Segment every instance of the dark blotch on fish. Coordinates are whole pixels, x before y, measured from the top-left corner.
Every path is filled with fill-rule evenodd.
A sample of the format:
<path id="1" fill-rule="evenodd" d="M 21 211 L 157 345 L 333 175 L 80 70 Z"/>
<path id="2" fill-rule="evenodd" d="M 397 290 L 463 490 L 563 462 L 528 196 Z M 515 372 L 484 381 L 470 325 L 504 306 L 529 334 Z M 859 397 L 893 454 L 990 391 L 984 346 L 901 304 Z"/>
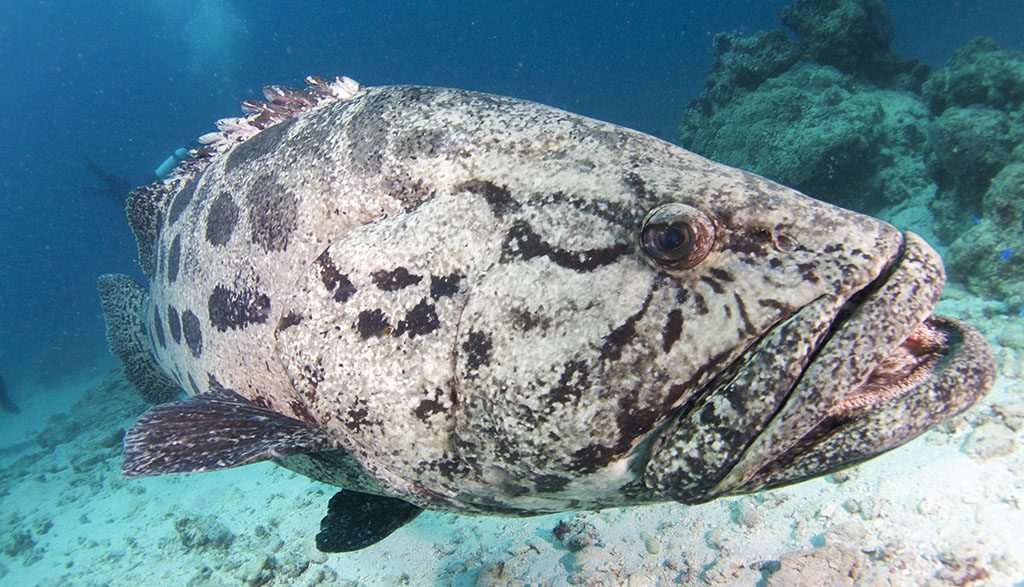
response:
<path id="1" fill-rule="evenodd" d="M 371 275 L 371 279 L 378 288 L 384 291 L 396 291 L 412 285 L 418 284 L 423 278 L 418 275 L 412 274 L 404 267 L 398 267 L 391 271 L 379 271 L 375 272 Z"/>
<path id="2" fill-rule="evenodd" d="M 473 330 L 469 334 L 466 341 L 462 344 L 462 349 L 466 356 L 467 378 L 476 378 L 476 373 L 480 366 L 489 364 L 492 347 L 492 342 L 490 336 L 483 332 Z"/>
<path id="3" fill-rule="evenodd" d="M 180 217 L 191 201 L 195 193 L 198 183 L 198 177 L 188 182 L 181 191 L 176 194 L 171 204 L 168 214 L 168 224 L 173 225 Z"/>
<path id="4" fill-rule="evenodd" d="M 347 275 L 340 272 L 334 263 L 329 251 L 325 250 L 315 261 L 321 267 L 320 276 L 321 280 L 327 290 L 332 293 L 333 299 L 337 302 L 345 302 L 356 292 L 356 288 Z"/>
<path id="5" fill-rule="evenodd" d="M 429 303 L 425 297 L 407 314 L 405 318 L 399 322 L 394 332 L 395 337 L 403 334 L 408 333 L 410 338 L 425 335 L 438 329 L 440 325 L 439 320 L 434 305 Z"/>
<path id="6" fill-rule="evenodd" d="M 154 308 L 153 314 L 154 320 L 154 329 L 157 340 L 162 348 L 166 348 L 166 344 L 165 335 L 162 322 L 159 311 L 158 309 Z"/>
<path id="7" fill-rule="evenodd" d="M 206 225 L 206 240 L 214 245 L 224 245 L 229 241 L 239 218 L 239 209 L 228 192 L 221 192 L 211 203 Z"/>
<path id="8" fill-rule="evenodd" d="M 190 310 L 186 310 L 181 314 L 182 330 L 186 344 L 194 357 L 198 358 L 201 356 L 203 348 L 203 342 L 200 322 L 197 316 Z"/>
<path id="9" fill-rule="evenodd" d="M 249 210 L 250 240 L 268 252 L 287 250 L 290 235 L 298 227 L 298 200 L 294 194 L 276 181 L 274 175 L 266 175 L 257 179 L 247 195 L 247 203 Z"/>
<path id="10" fill-rule="evenodd" d="M 357 319 L 356 329 L 362 339 L 381 336 L 387 333 L 386 329 L 390 328 L 387 318 L 380 309 L 375 309 L 371 310 L 365 310 L 360 313 Z"/>
<path id="11" fill-rule="evenodd" d="M 430 293 L 432 299 L 437 300 L 443 297 L 450 297 L 458 293 L 462 277 L 459 273 L 455 273 L 445 276 L 431 276 Z"/>
<path id="12" fill-rule="evenodd" d="M 180 234 L 175 236 L 171 244 L 167 259 L 167 281 L 171 283 L 175 282 L 179 273 L 181 248 L 180 238 Z"/>
<path id="13" fill-rule="evenodd" d="M 167 309 L 168 326 L 173 339 L 177 343 L 181 343 L 181 324 L 178 311 L 174 307 L 169 305 Z"/>
<path id="14" fill-rule="evenodd" d="M 243 328 L 250 324 L 263 323 L 267 321 L 270 311 L 270 298 L 252 287 L 238 291 L 218 284 L 208 299 L 208 309 L 211 324 L 220 332 Z"/>

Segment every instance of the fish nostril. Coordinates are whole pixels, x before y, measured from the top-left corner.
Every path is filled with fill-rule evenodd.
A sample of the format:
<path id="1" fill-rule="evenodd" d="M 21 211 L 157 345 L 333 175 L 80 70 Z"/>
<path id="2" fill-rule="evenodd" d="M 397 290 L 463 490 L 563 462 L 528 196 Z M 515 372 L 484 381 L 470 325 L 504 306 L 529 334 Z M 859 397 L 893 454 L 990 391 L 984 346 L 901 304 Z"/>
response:
<path id="1" fill-rule="evenodd" d="M 787 235 L 781 234 L 774 235 L 773 243 L 776 249 L 782 252 L 789 252 L 795 249 L 797 245 L 796 241 Z"/>

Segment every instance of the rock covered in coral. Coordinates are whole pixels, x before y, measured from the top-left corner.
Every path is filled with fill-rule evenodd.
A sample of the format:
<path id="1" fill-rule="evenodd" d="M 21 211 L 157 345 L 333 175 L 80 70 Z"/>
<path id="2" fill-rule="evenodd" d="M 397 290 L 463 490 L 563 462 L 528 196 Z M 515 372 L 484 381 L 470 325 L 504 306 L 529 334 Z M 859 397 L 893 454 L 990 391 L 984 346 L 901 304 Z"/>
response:
<path id="1" fill-rule="evenodd" d="M 1013 157 L 1017 161 L 1002 168 L 992 181 L 982 201 L 983 217 L 952 244 L 947 265 L 951 274 L 966 281 L 969 287 L 976 292 L 1009 301 L 1013 307 L 1021 307 L 1024 303 L 1024 288 L 1020 287 L 1024 279 L 1024 146 L 1014 152 Z"/>
<path id="2" fill-rule="evenodd" d="M 938 195 L 931 207 L 938 221 L 939 234 L 952 241 L 971 226 L 971 216 L 982 216 L 982 197 L 994 177 L 1010 160 L 1013 149 L 1024 140 L 1024 127 L 1021 123 L 1021 116 L 982 106 L 948 108 L 930 124 L 929 133 L 935 158 L 931 170 L 939 186 Z"/>
<path id="3" fill-rule="evenodd" d="M 891 53 L 892 21 L 883 4 L 877 0 L 798 0 L 783 10 L 779 17 L 801 37 L 796 43 L 780 30 L 751 36 L 721 35 L 715 38 L 715 60 L 704 92 L 687 107 L 679 133 L 683 146 L 716 160 L 750 170 L 796 188 L 812 196 L 869 213 L 933 190 L 928 170 L 928 109 L 911 89 L 919 87 L 928 69 L 912 61 L 902 61 Z"/>
<path id="4" fill-rule="evenodd" d="M 930 127 L 931 143 L 935 156 L 932 172 L 938 186 L 938 194 L 931 206 L 938 223 L 937 232 L 946 239 L 953 241 L 972 226 L 971 217 L 987 217 L 981 199 L 1001 169 L 1016 158 L 1012 154 L 1024 141 L 1024 52 L 1001 50 L 990 38 L 978 37 L 956 51 L 946 66 L 932 74 L 923 87 L 923 94 L 936 118 Z M 1012 234 L 994 234 L 989 239 L 996 243 L 1012 238 Z M 954 272 L 954 278 L 967 279 L 972 274 Z M 992 288 L 986 287 L 980 292 L 993 294 Z M 968 240 L 979 240 L 977 233 Z M 983 229 L 996 226 L 983 225 Z"/>
<path id="5" fill-rule="evenodd" d="M 1024 237 L 1021 232 L 1024 227 L 1024 145 L 1015 150 L 1013 154 L 1014 162 L 1004 167 L 994 179 L 984 197 L 983 204 L 986 217 L 993 221 L 996 227 L 1003 231 L 1009 232 Z M 1008 245 L 1017 243 L 1005 243 Z"/>
<path id="6" fill-rule="evenodd" d="M 976 292 L 1006 300 L 1013 309 L 1024 305 L 1024 156 L 1024 52 L 1001 50 L 993 40 L 979 37 L 956 51 L 946 66 L 928 76 L 927 68 L 914 61 L 902 61 L 889 50 L 893 37 L 892 20 L 881 0 L 796 0 L 780 12 L 780 20 L 800 36 L 796 44 L 779 31 L 748 36 L 724 35 L 716 36 L 714 64 L 703 93 L 686 108 L 679 132 L 682 145 L 715 160 L 750 170 L 827 201 L 901 222 L 901 228 L 912 228 L 952 244 L 948 266 L 951 279 L 965 282 Z"/>
<path id="7" fill-rule="evenodd" d="M 174 523 L 175 529 L 182 544 L 186 549 L 211 550 L 227 550 L 235 539 L 235 535 L 214 516 L 207 514 L 193 514 L 189 513 L 177 518 Z"/>
<path id="8" fill-rule="evenodd" d="M 867 68 L 887 54 L 894 37 L 894 26 L 890 15 L 881 0 L 797 0 L 782 9 L 779 14 L 780 21 L 799 35 L 810 57 L 820 63 L 831 65 L 845 71 L 854 71 Z"/>
<path id="9" fill-rule="evenodd" d="M 815 196 L 853 208 L 870 211 L 904 199 L 928 187 L 926 153 L 928 112 L 913 94 L 874 87 L 829 67 L 804 63 L 761 83 L 756 91 L 737 94 L 734 98 L 711 109 L 690 107 L 680 129 L 683 145 L 708 157 L 755 172 Z"/>
<path id="10" fill-rule="evenodd" d="M 928 73 L 927 67 L 916 61 L 902 61 L 889 50 L 894 37 L 894 27 L 890 14 L 881 0 L 797 0 L 780 11 L 780 21 L 798 35 L 804 56 L 810 60 L 820 64 L 833 66 L 845 73 L 891 87 L 918 88 Z"/>
<path id="11" fill-rule="evenodd" d="M 799 59 L 799 51 L 796 43 L 781 30 L 758 32 L 750 36 L 744 36 L 737 33 L 721 33 L 714 37 L 714 60 L 706 81 L 706 89 L 693 106 L 706 115 L 712 114 L 715 108 L 728 102 L 737 95 L 756 90 L 761 83 L 786 71 Z"/>
<path id="12" fill-rule="evenodd" d="M 771 586 L 800 585 L 856 585 L 860 579 L 864 569 L 869 566 L 869 561 L 864 553 L 854 547 L 834 545 L 826 545 L 821 547 L 788 553 L 780 559 L 778 571 L 770 575 L 765 584 Z"/>
<path id="13" fill-rule="evenodd" d="M 940 114 L 950 107 L 983 106 L 1005 111 L 1020 110 L 1024 105 L 1024 52 L 1002 50 L 993 39 L 985 37 L 976 37 L 955 52 L 946 66 L 932 74 L 921 89 L 933 112 Z"/>
<path id="14" fill-rule="evenodd" d="M 557 523 L 552 532 L 557 539 L 571 551 L 578 551 L 589 546 L 600 545 L 601 541 L 598 531 L 591 523 L 587 522 L 583 515 L 577 514 L 568 521 L 561 520 Z"/>
<path id="15" fill-rule="evenodd" d="M 931 141 L 940 169 L 951 176 L 961 189 L 980 194 L 984 192 L 992 178 L 1007 163 L 1014 148 L 1024 137 L 1024 129 L 1008 113 L 995 109 L 977 106 L 949 108 L 930 125 Z"/>
<path id="16" fill-rule="evenodd" d="M 946 66 L 933 74 L 924 85 L 923 92 L 936 118 L 931 127 L 932 144 L 935 154 L 934 172 L 940 191 L 931 206 L 939 222 L 940 234 L 954 241 L 950 249 L 948 270 L 952 278 L 965 281 L 974 292 L 1006 300 L 1014 310 L 1024 305 L 1024 290 L 1020 286 L 1024 278 L 1024 52 L 1003 50 L 991 39 L 978 37 L 956 51 Z"/>

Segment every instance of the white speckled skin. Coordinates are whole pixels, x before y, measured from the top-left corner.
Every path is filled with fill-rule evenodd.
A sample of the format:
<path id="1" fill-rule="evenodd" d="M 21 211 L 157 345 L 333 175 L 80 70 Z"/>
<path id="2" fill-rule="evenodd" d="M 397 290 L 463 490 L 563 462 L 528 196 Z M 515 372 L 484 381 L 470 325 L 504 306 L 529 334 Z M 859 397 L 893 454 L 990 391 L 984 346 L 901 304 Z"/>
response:
<path id="1" fill-rule="evenodd" d="M 648 135 L 525 101 L 437 88 L 379 87 L 271 127 L 216 159 L 170 202 L 158 240 L 156 272 L 151 287 L 151 334 L 158 363 L 192 394 L 219 384 L 276 411 L 326 428 L 358 463 L 293 456 L 283 464 L 329 482 L 388 493 L 431 508 L 474 513 L 528 514 L 678 499 L 693 502 L 753 486 L 758 468 L 715 488 L 753 439 L 747 434 L 766 425 L 828 335 L 842 304 L 900 261 L 905 236 L 885 223 L 811 199 L 754 175 L 715 163 Z M 638 243 L 641 223 L 649 210 L 666 203 L 684 203 L 708 216 L 716 236 L 708 257 L 690 270 L 663 269 L 645 255 Z M 927 252 L 892 283 L 903 310 L 876 315 L 876 326 L 892 334 L 870 343 L 883 355 L 927 316 L 942 286 L 941 263 Z M 691 448 L 703 425 L 727 430 L 702 448 L 723 455 L 714 478 L 700 479 L 706 458 Z M 927 426 L 975 401 L 985 374 L 969 379 L 969 391 L 936 408 Z M 741 409 L 726 393 L 727 376 L 758 373 L 752 385 L 730 391 L 754 398 Z M 886 443 L 863 445 L 869 456 L 908 440 L 925 428 L 912 426 Z M 687 434 L 680 425 L 713 401 L 720 407 Z M 816 475 L 846 464 L 827 459 L 798 476 Z M 831 401 L 819 388 L 805 399 L 825 405 L 847 392 L 837 388 Z M 802 320 L 788 337 L 778 326 Z M 779 471 L 773 485 L 794 479 Z M 789 379 L 777 374 L 791 363 Z"/>

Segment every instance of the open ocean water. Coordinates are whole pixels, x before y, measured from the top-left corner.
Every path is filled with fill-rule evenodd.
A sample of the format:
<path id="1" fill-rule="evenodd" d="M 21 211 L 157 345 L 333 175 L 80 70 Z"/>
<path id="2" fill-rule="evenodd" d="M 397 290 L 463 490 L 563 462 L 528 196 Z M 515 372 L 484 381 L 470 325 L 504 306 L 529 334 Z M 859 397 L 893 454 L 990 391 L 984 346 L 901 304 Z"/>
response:
<path id="1" fill-rule="evenodd" d="M 1024 585 L 1024 149 L 1024 14 L 1019 1 L 832 0 L 589 2 L 271 2 L 147 0 L 133 3 L 5 0 L 0 12 L 0 264 L 0 585 Z M 975 406 L 894 451 L 849 469 L 786 487 L 689 506 L 672 503 L 516 518 L 468 516 L 428 511 L 375 544 L 351 553 L 320 553 L 314 540 L 336 488 L 267 462 L 215 472 L 127 479 L 121 475 L 124 434 L 147 408 L 108 347 L 96 278 L 117 273 L 148 284 L 124 210 L 130 190 L 158 181 L 158 168 L 178 151 L 201 148 L 196 138 L 216 130 L 218 119 L 241 116 L 240 100 L 261 100 L 266 85 L 301 87 L 308 76 L 348 76 L 368 87 L 399 85 L 450 87 L 529 100 L 633 129 L 919 234 L 941 254 L 949 280 L 936 312 L 969 322 L 986 336 L 995 355 L 997 376 L 992 391 Z M 189 394 L 215 387 L 213 378 L 184 386 Z M 261 311 L 257 296 L 244 312 Z M 152 325 L 145 344 L 158 344 Z"/>

